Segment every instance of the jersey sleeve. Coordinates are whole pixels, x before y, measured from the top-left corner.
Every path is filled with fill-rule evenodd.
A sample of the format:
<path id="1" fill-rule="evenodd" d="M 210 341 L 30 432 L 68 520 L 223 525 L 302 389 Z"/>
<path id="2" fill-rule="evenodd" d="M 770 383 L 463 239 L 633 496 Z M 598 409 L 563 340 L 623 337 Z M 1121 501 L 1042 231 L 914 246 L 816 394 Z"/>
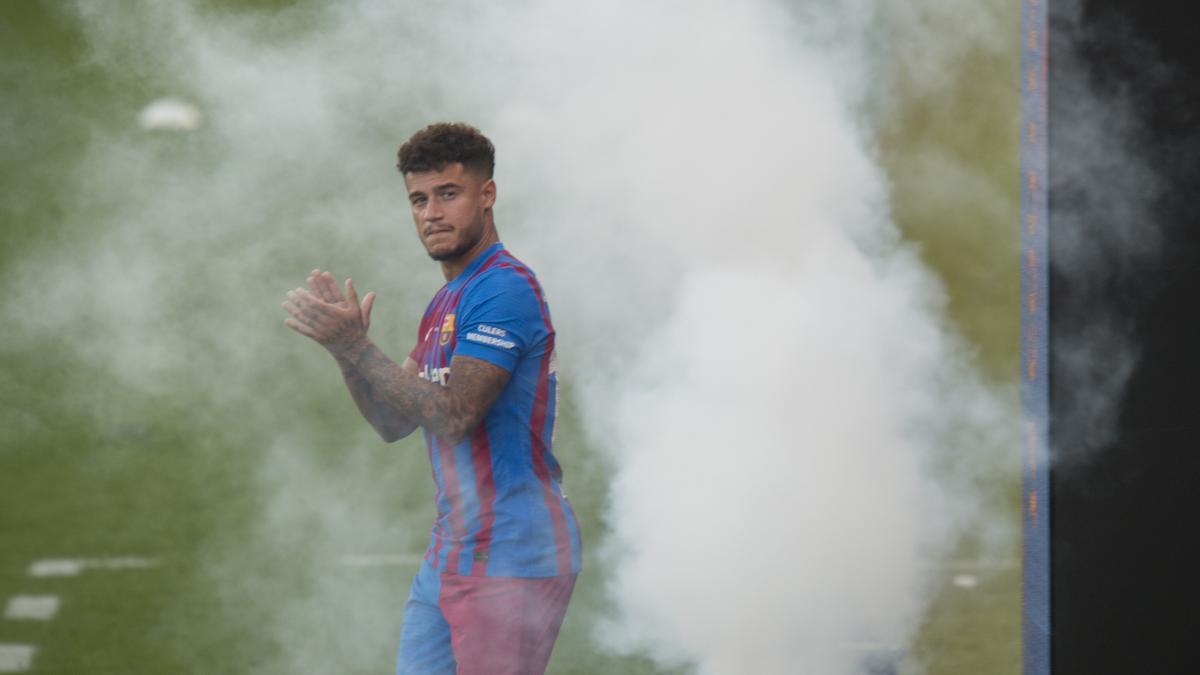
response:
<path id="1" fill-rule="evenodd" d="M 511 372 L 522 357 L 542 347 L 550 330 L 540 295 L 535 288 L 536 281 L 510 269 L 501 269 L 480 279 L 460 300 L 454 355 L 463 355 L 481 359 L 502 367 Z"/>

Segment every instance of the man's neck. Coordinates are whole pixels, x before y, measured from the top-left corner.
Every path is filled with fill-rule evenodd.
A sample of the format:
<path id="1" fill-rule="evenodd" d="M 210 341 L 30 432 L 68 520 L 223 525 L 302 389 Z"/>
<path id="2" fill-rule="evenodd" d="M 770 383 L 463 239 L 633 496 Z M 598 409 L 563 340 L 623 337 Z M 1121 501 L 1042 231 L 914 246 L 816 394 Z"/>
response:
<path id="1" fill-rule="evenodd" d="M 486 230 L 484 236 L 469 250 L 463 254 L 451 260 L 441 260 L 442 271 L 447 282 L 453 280 L 465 269 L 484 251 L 499 241 L 495 226 L 489 226 Z"/>

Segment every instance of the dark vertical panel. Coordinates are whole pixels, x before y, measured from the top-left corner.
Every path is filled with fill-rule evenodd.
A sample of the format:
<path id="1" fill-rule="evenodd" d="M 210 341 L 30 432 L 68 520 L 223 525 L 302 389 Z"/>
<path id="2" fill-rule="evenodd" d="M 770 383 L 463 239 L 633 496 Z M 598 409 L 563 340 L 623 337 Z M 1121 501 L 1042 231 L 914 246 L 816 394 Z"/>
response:
<path id="1" fill-rule="evenodd" d="M 1131 99 L 1145 131 L 1135 147 L 1154 169 L 1164 191 L 1137 225 L 1149 236 L 1162 236 L 1163 246 L 1154 256 L 1118 256 L 1109 276 L 1082 281 L 1066 269 L 1055 269 L 1051 277 L 1051 429 L 1053 446 L 1063 458 L 1052 473 L 1053 510 L 1052 551 L 1053 668 L 1055 675 L 1191 672 L 1197 629 L 1199 555 L 1195 547 L 1200 509 L 1200 245 L 1197 112 L 1200 108 L 1194 6 L 1183 3 L 1086 1 L 1081 45 L 1089 71 L 1061 69 L 1051 52 L 1051 79 L 1091 77 L 1103 91 Z M 1120 316 L 1139 357 L 1118 409 L 1116 437 L 1092 444 L 1086 430 L 1058 424 L 1059 415 L 1086 384 L 1061 365 L 1072 345 L 1066 337 L 1087 332 L 1089 315 Z M 1076 122 L 1056 104 L 1052 87 L 1050 108 L 1051 172 L 1079 159 L 1055 151 L 1054 139 Z M 1051 245 L 1068 234 L 1059 229 L 1054 194 L 1051 198 Z M 1096 175 L 1098 188 L 1129 191 L 1137 186 L 1106 183 L 1106 176 Z"/>

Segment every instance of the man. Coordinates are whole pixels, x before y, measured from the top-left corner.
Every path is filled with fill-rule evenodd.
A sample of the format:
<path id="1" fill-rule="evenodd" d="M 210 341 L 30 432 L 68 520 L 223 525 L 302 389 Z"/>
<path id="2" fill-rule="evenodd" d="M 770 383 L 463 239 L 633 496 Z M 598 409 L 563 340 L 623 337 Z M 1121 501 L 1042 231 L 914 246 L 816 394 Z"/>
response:
<path id="1" fill-rule="evenodd" d="M 437 123 L 418 131 L 400 148 L 398 167 L 403 176 L 418 236 L 431 258 L 439 263 L 447 282 L 433 297 L 420 324 L 417 343 L 401 366 L 387 356 L 366 336 L 375 293 L 368 293 L 360 304 L 352 280 L 346 279 L 344 295 L 329 272 L 313 270 L 307 286 L 287 293 L 285 325 L 323 345 L 336 360 L 358 409 L 384 440 L 391 442 L 422 426 L 436 485 L 437 514 L 428 548 L 405 607 L 397 673 L 522 674 L 543 673 L 581 566 L 580 535 L 575 515 L 560 486 L 561 470 L 551 451 L 557 410 L 555 334 L 541 288 L 532 271 L 502 248 L 492 215 L 496 194 L 493 144 L 475 128 L 464 124 Z"/>

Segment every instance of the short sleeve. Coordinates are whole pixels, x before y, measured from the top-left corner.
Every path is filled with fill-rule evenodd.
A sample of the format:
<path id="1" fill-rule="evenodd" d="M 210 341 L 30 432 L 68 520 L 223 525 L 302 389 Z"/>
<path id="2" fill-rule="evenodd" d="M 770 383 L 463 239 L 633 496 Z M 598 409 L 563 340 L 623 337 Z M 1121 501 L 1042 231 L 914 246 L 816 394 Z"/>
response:
<path id="1" fill-rule="evenodd" d="M 511 372 L 522 357 L 541 346 L 550 331 L 543 311 L 542 302 L 535 286 L 536 281 L 510 268 L 501 268 L 478 279 L 460 300 L 458 310 L 455 355 L 463 355 L 481 359 L 502 367 Z"/>

